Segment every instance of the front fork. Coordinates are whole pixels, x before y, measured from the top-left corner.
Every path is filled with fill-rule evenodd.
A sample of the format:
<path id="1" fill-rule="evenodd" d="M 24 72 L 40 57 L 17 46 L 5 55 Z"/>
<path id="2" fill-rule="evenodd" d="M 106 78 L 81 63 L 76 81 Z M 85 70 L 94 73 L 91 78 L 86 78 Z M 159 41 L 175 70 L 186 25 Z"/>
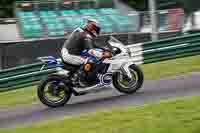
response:
<path id="1" fill-rule="evenodd" d="M 132 75 L 129 69 L 129 66 L 132 64 L 128 63 L 126 63 L 122 65 L 120 69 L 121 71 L 131 79 L 132 77 Z"/>

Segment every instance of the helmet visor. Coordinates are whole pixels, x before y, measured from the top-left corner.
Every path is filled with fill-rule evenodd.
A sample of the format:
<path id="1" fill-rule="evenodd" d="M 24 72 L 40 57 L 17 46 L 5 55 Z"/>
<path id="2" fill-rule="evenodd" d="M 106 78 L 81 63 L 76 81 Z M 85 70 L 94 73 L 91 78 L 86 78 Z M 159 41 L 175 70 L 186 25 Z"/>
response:
<path id="1" fill-rule="evenodd" d="M 96 27 L 96 31 L 97 35 L 99 35 L 101 30 L 101 28 L 100 27 Z"/>

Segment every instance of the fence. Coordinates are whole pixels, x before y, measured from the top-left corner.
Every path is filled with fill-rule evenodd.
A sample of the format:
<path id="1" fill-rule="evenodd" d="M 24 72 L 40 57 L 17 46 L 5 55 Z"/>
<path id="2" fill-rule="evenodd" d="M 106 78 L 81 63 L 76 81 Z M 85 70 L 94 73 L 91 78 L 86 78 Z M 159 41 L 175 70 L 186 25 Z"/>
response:
<path id="1" fill-rule="evenodd" d="M 166 60 L 185 57 L 189 56 L 198 55 L 200 54 L 200 34 L 198 33 L 199 34 L 194 34 L 178 37 L 152 42 L 140 43 L 126 46 L 131 52 L 132 57 L 128 60 L 132 61 L 131 60 L 136 64 L 146 64 L 158 62 Z M 31 86 L 33 85 L 49 74 L 55 72 L 55 69 L 52 69 L 46 68 L 42 71 L 38 71 L 42 65 L 41 63 L 35 63 L 37 64 L 32 64 L 4 70 L 0 72 L 0 91 L 4 91 L 11 90 L 27 86 Z"/>

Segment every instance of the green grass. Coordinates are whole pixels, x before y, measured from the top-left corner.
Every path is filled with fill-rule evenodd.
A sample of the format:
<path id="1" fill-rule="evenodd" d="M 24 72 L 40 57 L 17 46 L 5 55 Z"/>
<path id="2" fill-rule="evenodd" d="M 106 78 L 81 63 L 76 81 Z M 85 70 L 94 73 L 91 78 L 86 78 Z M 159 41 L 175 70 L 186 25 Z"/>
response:
<path id="1" fill-rule="evenodd" d="M 176 101 L 170 101 L 152 105 L 146 105 L 142 107 L 131 107 L 127 109 L 117 109 L 110 112 L 106 112 L 106 111 L 94 114 L 86 115 L 76 118 L 65 118 L 65 120 L 53 121 L 42 123 L 29 127 L 13 129 L 0 130 L 0 133 L 47 133 L 45 132 L 52 133 L 200 133 L 200 106 L 198 106 L 200 102 L 200 97 L 194 97 L 192 98 L 188 98 L 180 99 Z"/>
<path id="2" fill-rule="evenodd" d="M 142 68 L 144 72 L 145 78 L 146 79 L 157 79 L 174 76 L 180 75 L 187 74 L 191 72 L 200 72 L 200 54 L 199 56 L 195 56 L 186 58 L 179 59 L 167 61 L 162 62 L 158 63 L 143 65 Z M 36 87 L 30 87 L 28 88 L 20 89 L 20 90 L 3 93 L 0 93 L 0 108 L 7 107 L 12 107 L 22 105 L 29 105 L 38 102 L 36 95 Z"/>
<path id="3" fill-rule="evenodd" d="M 159 63 L 147 64 L 142 66 L 142 69 L 144 72 L 145 79 L 150 80 L 158 79 L 163 78 L 170 77 L 174 76 L 183 75 L 193 72 L 200 72 L 200 55 L 196 56 L 194 56 L 190 57 L 177 59 L 173 60 L 165 61 Z"/>
<path id="4" fill-rule="evenodd" d="M 38 101 L 36 94 L 36 87 L 26 87 L 28 88 L 23 88 L 18 90 L 7 92 L 0 93 L 0 108 L 5 108 L 18 106 L 23 105 L 27 105 L 35 103 Z"/>

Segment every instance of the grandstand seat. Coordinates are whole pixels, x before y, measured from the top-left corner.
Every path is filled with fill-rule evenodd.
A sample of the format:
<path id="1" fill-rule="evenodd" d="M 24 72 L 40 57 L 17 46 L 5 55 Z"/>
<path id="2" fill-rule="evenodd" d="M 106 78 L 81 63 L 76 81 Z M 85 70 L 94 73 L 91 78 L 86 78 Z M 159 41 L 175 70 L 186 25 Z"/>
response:
<path id="1" fill-rule="evenodd" d="M 101 31 L 102 33 L 106 33 L 115 32 L 116 30 L 115 26 L 113 22 L 109 17 L 110 16 L 94 16 L 95 19 L 101 23 L 102 30 Z"/>
<path id="2" fill-rule="evenodd" d="M 43 35 L 42 29 L 41 25 L 30 24 L 28 25 L 22 25 L 22 33 L 25 38 L 36 38 L 44 36 Z"/>
<path id="3" fill-rule="evenodd" d="M 49 17 L 47 18 L 53 17 L 57 17 L 58 16 L 56 12 L 54 11 L 39 11 L 39 14 L 41 18 L 46 18 Z"/>
<path id="4" fill-rule="evenodd" d="M 84 15 L 97 15 L 97 10 L 93 9 L 82 9 L 78 11 L 81 13 L 79 14 Z"/>
<path id="5" fill-rule="evenodd" d="M 35 13 L 30 11 L 20 11 L 16 13 L 18 14 L 17 15 L 19 19 L 20 26 L 22 31 L 21 30 L 22 35 L 26 38 L 35 38 L 42 37 L 43 33 L 43 29 L 40 23 L 39 19 Z"/>
<path id="6" fill-rule="evenodd" d="M 35 17 L 37 16 L 33 13 L 35 12 L 31 12 L 29 11 L 27 12 L 23 11 L 19 11 L 17 14 L 18 17 L 23 18 L 28 18 Z"/>
<path id="7" fill-rule="evenodd" d="M 65 29 L 68 31 L 71 31 L 76 28 L 82 25 L 83 23 L 83 18 L 79 17 L 74 18 L 72 17 L 67 17 L 63 18 L 63 20 L 65 25 Z"/>
<path id="8" fill-rule="evenodd" d="M 25 25 L 28 24 L 33 24 L 40 25 L 39 20 L 39 18 L 23 18 L 25 19 L 20 19 L 21 24 Z"/>
<path id="9" fill-rule="evenodd" d="M 47 24 L 47 29 L 50 30 L 60 30 L 64 29 L 64 25 L 61 23 L 50 23 L 52 24 Z"/>
<path id="10" fill-rule="evenodd" d="M 115 24 L 118 28 L 118 32 L 131 32 L 136 31 L 137 27 L 136 28 L 133 22 L 132 23 L 129 17 L 127 16 L 117 15 L 113 15 L 109 17 L 115 22 Z"/>
<path id="11" fill-rule="evenodd" d="M 72 16 L 79 15 L 79 13 L 77 11 L 73 10 L 63 10 L 59 12 L 61 16 L 65 16 L 63 17 L 68 16 Z"/>
<path id="12" fill-rule="evenodd" d="M 115 15 L 116 14 L 120 14 L 120 13 L 117 9 L 109 8 L 102 8 L 97 11 L 101 14 L 110 14 Z"/>
<path id="13" fill-rule="evenodd" d="M 101 24 L 102 29 L 102 33 L 125 32 L 130 32 L 135 31 L 136 27 L 137 27 L 137 23 L 133 23 L 135 22 L 134 18 L 130 18 L 121 14 L 117 9 L 113 8 L 112 0 L 103 1 L 101 0 L 97 0 L 98 1 L 96 4 L 96 0 L 88 0 L 86 1 L 59 1 L 58 3 L 54 1 L 50 2 L 42 2 L 37 4 L 39 5 L 32 4 L 29 10 L 17 10 L 16 14 L 18 18 L 21 30 L 22 35 L 26 38 L 43 37 L 44 33 L 49 36 L 52 37 L 62 36 L 65 35 L 65 32 L 70 32 L 76 28 L 83 25 L 86 17 L 92 17 L 98 20 Z M 99 8 L 97 8 L 97 4 Z"/>
<path id="14" fill-rule="evenodd" d="M 102 26 L 101 34 L 102 33 L 111 33 L 117 31 L 115 29 L 117 28 L 113 28 L 115 27 L 110 23 L 104 23 Z"/>
<path id="15" fill-rule="evenodd" d="M 48 36 L 52 37 L 59 36 L 63 36 L 65 33 L 64 28 L 65 30 L 64 24 L 60 21 L 57 19 L 50 19 L 48 20 L 52 20 L 45 23 L 47 30 Z"/>
<path id="16" fill-rule="evenodd" d="M 63 30 L 59 31 L 48 31 L 48 36 L 53 37 L 64 36 L 65 35 L 65 31 Z"/>

